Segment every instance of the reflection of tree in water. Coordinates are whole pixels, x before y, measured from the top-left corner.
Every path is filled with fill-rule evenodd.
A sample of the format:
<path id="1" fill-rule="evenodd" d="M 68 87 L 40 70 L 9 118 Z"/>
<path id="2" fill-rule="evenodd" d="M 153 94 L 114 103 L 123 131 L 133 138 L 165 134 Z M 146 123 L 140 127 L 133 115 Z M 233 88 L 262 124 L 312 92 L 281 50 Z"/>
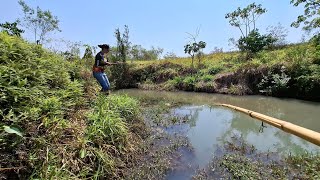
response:
<path id="1" fill-rule="evenodd" d="M 189 110 L 188 119 L 187 123 L 191 126 L 189 127 L 195 127 L 196 125 L 196 123 L 199 117 L 199 112 L 203 110 L 202 106 L 201 108 L 189 109 L 187 110 Z"/>
<path id="2" fill-rule="evenodd" d="M 290 151 L 294 150 L 296 152 L 304 152 L 305 150 L 306 149 L 302 147 L 303 145 L 308 146 L 308 145 L 307 141 L 303 140 L 304 139 L 299 139 L 299 144 L 296 143 L 292 141 L 294 135 L 289 134 L 285 132 L 284 132 L 277 131 L 273 134 L 280 139 L 283 144 L 284 145 L 279 144 L 275 144 L 275 148 L 280 152 L 284 152 L 289 150 Z M 289 148 L 290 146 L 290 150 Z"/>
<path id="3" fill-rule="evenodd" d="M 225 140 L 233 136 L 235 131 L 241 132 L 240 133 L 244 140 L 248 139 L 248 135 L 251 134 L 258 136 L 260 132 L 259 131 L 261 125 L 260 120 L 258 123 L 255 119 L 248 117 L 244 117 L 247 116 L 236 112 L 235 112 L 233 117 L 234 117 L 231 122 L 228 130 L 224 132 L 221 136 L 221 140 Z M 303 148 L 304 145 L 308 146 L 306 141 L 302 140 L 301 139 L 299 143 L 293 142 L 293 140 L 292 135 L 277 129 L 276 131 L 266 131 L 261 133 L 273 133 L 273 137 L 276 139 L 279 139 L 281 143 L 274 144 L 274 146 L 269 148 L 273 148 L 278 152 L 285 152 L 289 150 L 289 151 L 294 152 L 304 152 L 306 148 Z M 268 128 L 276 128 L 268 124 L 264 123 L 264 125 Z"/>
<path id="4" fill-rule="evenodd" d="M 286 100 L 281 100 L 272 97 L 252 96 L 229 96 L 216 94 L 188 93 L 183 92 L 179 93 L 165 92 L 156 93 L 152 92 L 147 92 L 148 96 L 155 98 L 156 97 L 161 97 L 166 100 L 190 103 L 195 104 L 203 104 L 226 103 L 245 108 L 280 119 L 289 121 L 295 124 L 315 130 L 319 129 L 318 123 L 313 120 L 313 119 L 317 118 L 319 107 L 316 107 L 315 104 L 302 104 L 296 101 Z M 261 123 L 254 119 L 252 119 L 248 116 L 233 111 L 234 116 L 228 128 L 221 136 L 222 139 L 232 136 L 233 132 L 237 131 L 241 132 L 245 140 L 248 136 L 251 132 L 255 135 L 259 135 L 259 130 Z M 282 130 L 275 131 L 272 131 L 274 138 L 280 139 L 281 143 L 276 144 L 275 147 L 278 151 L 286 150 L 290 147 L 300 151 L 305 146 L 309 146 L 309 143 L 299 139 L 298 143 L 288 134 L 284 132 L 278 132 Z M 194 127 L 203 107 L 199 109 L 190 109 L 190 112 L 188 122 L 192 128 Z M 146 92 L 139 91 L 143 97 L 146 97 Z M 270 125 L 264 124 L 269 128 L 275 128 Z M 264 133 L 270 132 L 268 129 L 264 129 Z M 137 94 L 136 90 L 133 94 Z"/>
<path id="5" fill-rule="evenodd" d="M 233 136 L 235 134 L 232 134 L 236 131 L 240 132 L 244 139 L 247 137 L 250 132 L 257 132 L 258 134 L 259 128 L 259 127 L 254 120 L 251 121 L 244 117 L 245 116 L 237 112 L 234 112 L 233 115 L 233 119 L 232 119 L 229 127 L 221 136 L 221 140 L 225 140 L 228 138 Z"/>

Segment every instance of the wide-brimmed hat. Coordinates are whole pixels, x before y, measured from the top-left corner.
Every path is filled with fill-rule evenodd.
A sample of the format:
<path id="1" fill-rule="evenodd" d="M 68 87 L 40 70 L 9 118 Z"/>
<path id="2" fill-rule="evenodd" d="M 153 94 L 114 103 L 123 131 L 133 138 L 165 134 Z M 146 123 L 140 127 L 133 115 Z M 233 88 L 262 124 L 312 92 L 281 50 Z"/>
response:
<path id="1" fill-rule="evenodd" d="M 109 49 L 109 45 L 107 44 L 100 44 L 102 45 L 99 45 L 97 46 L 103 49 L 105 48 Z"/>

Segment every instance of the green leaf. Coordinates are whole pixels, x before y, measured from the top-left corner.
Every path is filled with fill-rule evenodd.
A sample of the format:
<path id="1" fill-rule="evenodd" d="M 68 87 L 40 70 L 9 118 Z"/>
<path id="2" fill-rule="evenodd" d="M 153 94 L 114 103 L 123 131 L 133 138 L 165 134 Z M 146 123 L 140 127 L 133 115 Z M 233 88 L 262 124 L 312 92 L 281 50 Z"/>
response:
<path id="1" fill-rule="evenodd" d="M 80 152 L 80 157 L 81 159 L 85 157 L 86 155 L 86 150 L 85 149 L 81 149 Z"/>
<path id="2" fill-rule="evenodd" d="M 18 126 L 3 126 L 4 130 L 5 131 L 10 134 L 15 134 L 21 137 L 23 137 L 21 130 Z"/>

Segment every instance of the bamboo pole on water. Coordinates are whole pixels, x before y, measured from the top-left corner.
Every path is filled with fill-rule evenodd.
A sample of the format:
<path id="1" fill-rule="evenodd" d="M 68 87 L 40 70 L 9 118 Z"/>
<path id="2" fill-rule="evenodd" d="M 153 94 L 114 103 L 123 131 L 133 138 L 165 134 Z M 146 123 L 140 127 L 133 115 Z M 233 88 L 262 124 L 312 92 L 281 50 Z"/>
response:
<path id="1" fill-rule="evenodd" d="M 263 114 L 239 107 L 227 104 L 215 104 L 217 105 L 227 107 L 238 111 L 246 114 L 250 116 L 263 122 L 265 122 L 282 130 L 286 132 L 290 133 L 299 137 L 316 145 L 320 146 L 320 133 L 311 130 L 294 124 L 281 120 L 271 117 L 267 116 Z"/>

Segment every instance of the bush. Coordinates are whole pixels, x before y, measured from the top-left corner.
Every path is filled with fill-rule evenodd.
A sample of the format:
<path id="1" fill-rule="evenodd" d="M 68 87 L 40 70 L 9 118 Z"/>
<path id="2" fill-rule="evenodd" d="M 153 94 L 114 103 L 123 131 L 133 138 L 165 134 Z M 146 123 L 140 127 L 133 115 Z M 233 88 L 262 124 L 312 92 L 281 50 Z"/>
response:
<path id="1" fill-rule="evenodd" d="M 44 159 L 43 152 L 48 151 L 48 146 L 52 146 L 60 140 L 64 138 L 65 129 L 70 128 L 70 123 L 67 119 L 71 110 L 84 104 L 83 93 L 83 86 L 81 80 L 71 79 L 69 71 L 68 73 L 69 65 L 62 57 L 49 52 L 38 45 L 28 43 L 19 38 L 0 33 L 0 105 L 2 108 L 0 111 L 0 142 L 1 150 L 1 154 L 6 154 L 6 160 L 1 159 L 0 167 L 17 167 L 24 163 L 25 168 L 18 173 L 23 177 L 28 177 L 32 171 L 36 173 L 35 177 L 42 177 L 43 174 L 52 173 L 43 171 L 49 162 L 44 163 Z M 20 132 L 23 138 L 13 137 L 18 135 L 8 131 L 8 128 Z M 17 159 L 15 152 L 24 152 L 26 157 Z M 45 180 L 49 176 L 43 176 Z M 56 156 L 53 153 L 52 157 Z M 55 164 L 52 161 L 51 165 Z"/>
<path id="2" fill-rule="evenodd" d="M 199 79 L 205 82 L 209 82 L 213 80 L 214 78 L 215 77 L 209 74 L 203 76 Z"/>
<path id="3" fill-rule="evenodd" d="M 9 110 L 13 112 L 13 116 L 22 116 L 27 119 L 32 116 L 32 120 L 36 120 L 44 113 L 50 112 L 57 115 L 59 114 L 61 118 L 64 114 L 59 111 L 64 110 L 76 105 L 81 105 L 84 101 L 75 102 L 73 98 L 79 98 L 80 101 L 83 93 L 81 83 L 77 81 L 71 82 L 69 73 L 67 72 L 68 66 L 63 59 L 50 53 L 36 45 L 31 45 L 16 37 L 9 36 L 2 33 L 0 35 L 0 82 L 1 86 L 0 93 L 0 105 L 7 108 L 2 109 L 2 118 L 8 114 Z M 50 99 L 55 98 L 56 104 L 60 104 L 58 109 L 54 106 L 45 106 L 42 104 Z M 34 114 L 29 114 L 33 109 L 37 109 L 39 108 L 41 112 L 36 112 L 37 116 Z M 13 122 L 18 124 L 21 122 Z"/>
<path id="4" fill-rule="evenodd" d="M 247 37 L 241 37 L 238 41 L 238 47 L 241 51 L 246 52 L 248 52 L 254 54 L 272 45 L 276 40 L 275 38 L 274 38 L 270 35 L 262 35 L 258 32 L 257 28 L 256 30 L 252 30 L 248 35 Z"/>
<path id="5" fill-rule="evenodd" d="M 208 69 L 208 74 L 213 75 L 220 73 L 224 68 L 222 66 L 218 65 L 213 65 L 215 66 L 210 66 Z"/>
<path id="6" fill-rule="evenodd" d="M 189 91 L 193 91 L 194 89 L 194 85 L 195 87 L 196 80 L 195 76 L 188 76 L 184 78 L 183 83 L 183 90 Z"/>
<path id="7" fill-rule="evenodd" d="M 281 70 L 281 74 L 273 73 L 270 71 L 269 71 L 267 76 L 264 76 L 262 80 L 258 85 L 259 88 L 261 89 L 260 92 L 265 93 L 271 95 L 277 95 L 282 94 L 288 90 L 289 88 L 288 83 L 291 78 L 285 72 L 285 67 L 282 67 Z"/>

